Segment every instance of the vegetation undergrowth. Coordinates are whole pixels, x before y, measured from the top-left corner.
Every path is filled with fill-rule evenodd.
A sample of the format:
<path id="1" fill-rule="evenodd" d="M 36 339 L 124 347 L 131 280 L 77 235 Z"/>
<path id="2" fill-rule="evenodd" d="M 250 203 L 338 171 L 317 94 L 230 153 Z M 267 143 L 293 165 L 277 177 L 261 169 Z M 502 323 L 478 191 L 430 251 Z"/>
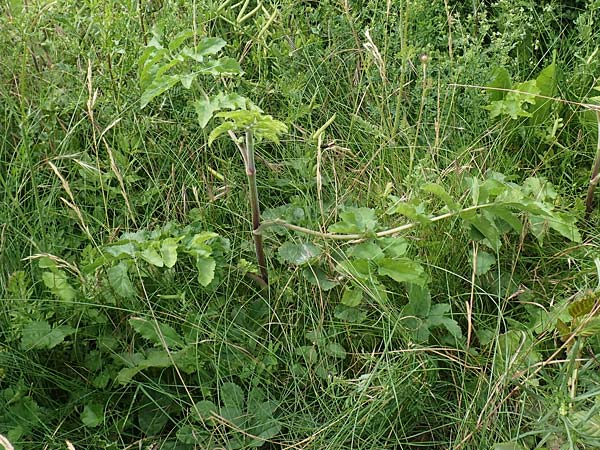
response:
<path id="1" fill-rule="evenodd" d="M 597 202 L 600 82 L 599 0 L 385 1 L 198 0 L 49 2 L 40 0 L 0 2 L 0 102 L 0 447 L 7 449 L 277 449 L 592 449 L 600 447 L 600 381 L 597 368 L 600 349 L 600 261 Z"/>

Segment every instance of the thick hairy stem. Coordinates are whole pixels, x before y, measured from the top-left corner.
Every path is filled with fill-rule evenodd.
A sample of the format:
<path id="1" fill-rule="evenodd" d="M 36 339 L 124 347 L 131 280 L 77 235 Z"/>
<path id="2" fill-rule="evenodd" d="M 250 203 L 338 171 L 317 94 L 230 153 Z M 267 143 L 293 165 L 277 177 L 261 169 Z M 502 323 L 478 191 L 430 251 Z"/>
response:
<path id="1" fill-rule="evenodd" d="M 258 267 L 260 272 L 260 276 L 266 285 L 268 282 L 268 276 L 266 260 L 264 249 L 262 235 L 255 232 L 260 228 L 260 208 L 256 180 L 256 169 L 254 157 L 254 144 L 252 131 L 248 130 L 245 134 L 245 144 L 246 156 L 245 160 L 246 166 L 246 172 L 248 180 L 250 203 L 252 215 L 253 236 Z"/>
<path id="2" fill-rule="evenodd" d="M 588 188 L 586 200 L 585 217 L 586 222 L 589 218 L 593 209 L 594 203 L 594 197 L 595 189 L 597 185 L 600 180 L 600 110 L 595 110 L 596 114 L 598 130 L 597 145 L 597 149 L 594 163 L 591 176 L 590 182 Z"/>

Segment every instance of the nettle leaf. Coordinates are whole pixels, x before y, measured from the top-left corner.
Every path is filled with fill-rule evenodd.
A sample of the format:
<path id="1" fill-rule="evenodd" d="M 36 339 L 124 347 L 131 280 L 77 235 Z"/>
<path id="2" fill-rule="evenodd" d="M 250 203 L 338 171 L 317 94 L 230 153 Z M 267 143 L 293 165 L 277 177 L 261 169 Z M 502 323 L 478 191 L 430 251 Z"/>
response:
<path id="1" fill-rule="evenodd" d="M 198 272 L 198 281 L 201 285 L 205 287 L 209 285 L 213 280 L 215 276 L 216 262 L 213 258 L 208 257 L 198 256 L 196 259 L 196 265 Z"/>
<path id="2" fill-rule="evenodd" d="M 360 305 L 362 301 L 363 297 L 363 291 L 359 288 L 355 287 L 351 289 L 346 287 L 342 296 L 341 304 L 351 307 L 355 307 Z"/>
<path id="3" fill-rule="evenodd" d="M 70 302 L 74 300 L 77 293 L 73 287 L 69 283 L 65 272 L 60 270 L 56 270 L 49 272 L 44 272 L 42 275 L 42 279 L 46 287 L 55 295 L 65 302 Z"/>
<path id="4" fill-rule="evenodd" d="M 98 426 L 103 423 L 104 419 L 104 408 L 102 404 L 94 402 L 90 402 L 85 405 L 83 411 L 80 416 L 81 421 L 85 426 L 89 428 L 93 428 Z"/>
<path id="5" fill-rule="evenodd" d="M 347 207 L 340 214 L 341 221 L 334 224 L 329 227 L 329 231 L 333 233 L 341 233 L 345 234 L 358 233 L 365 233 L 374 232 L 378 224 L 374 209 L 362 207 L 361 208 L 351 207 Z"/>
<path id="6" fill-rule="evenodd" d="M 122 262 L 106 270 L 109 284 L 116 294 L 124 298 L 132 298 L 137 294 L 136 290 L 128 275 L 128 266 Z"/>
<path id="7" fill-rule="evenodd" d="M 138 317 L 133 318 L 129 319 L 129 323 L 136 332 L 156 346 L 161 347 L 165 345 L 170 348 L 183 348 L 184 344 L 183 340 L 175 330 L 169 325 Z"/>
<path id="8" fill-rule="evenodd" d="M 318 258 L 321 254 L 321 249 L 312 243 L 311 242 L 301 243 L 295 243 L 287 240 L 284 244 L 279 247 L 278 252 L 278 257 L 281 262 L 300 266 L 308 263 Z"/>
<path id="9" fill-rule="evenodd" d="M 394 259 L 390 258 L 383 258 L 377 262 L 379 275 L 387 276 L 398 282 L 405 282 L 412 283 L 423 286 L 427 283 L 427 277 L 422 266 L 417 262 L 408 258 L 398 258 Z"/>
<path id="10" fill-rule="evenodd" d="M 63 342 L 65 338 L 73 334 L 76 330 L 69 326 L 63 325 L 52 328 L 47 321 L 34 321 L 26 325 L 22 331 L 21 344 L 21 348 L 26 351 L 37 349 L 51 349 Z"/>

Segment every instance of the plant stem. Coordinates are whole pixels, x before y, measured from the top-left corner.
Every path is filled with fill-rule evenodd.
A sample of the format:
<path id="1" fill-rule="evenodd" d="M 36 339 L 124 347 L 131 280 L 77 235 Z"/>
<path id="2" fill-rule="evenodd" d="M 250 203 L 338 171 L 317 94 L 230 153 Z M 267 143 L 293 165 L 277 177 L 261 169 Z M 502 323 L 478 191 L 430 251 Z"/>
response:
<path id="1" fill-rule="evenodd" d="M 590 182 L 588 188 L 586 200 L 585 217 L 586 222 L 589 218 L 593 209 L 594 197 L 595 188 L 600 180 L 600 114 L 600 110 L 596 109 L 595 110 L 597 120 L 598 132 L 597 143 L 597 147 L 594 164 L 592 170 Z"/>
<path id="2" fill-rule="evenodd" d="M 249 194 L 252 216 L 253 236 L 257 261 L 261 279 L 266 285 L 268 282 L 268 275 L 263 243 L 262 235 L 256 232 L 261 227 L 260 218 L 260 209 L 258 193 L 256 181 L 256 169 L 254 155 L 254 147 L 253 134 L 251 130 L 247 130 L 245 134 L 245 148 L 246 154 L 245 162 L 249 188 Z"/>
<path id="3" fill-rule="evenodd" d="M 258 235 L 262 234 L 263 230 L 269 227 L 276 226 L 281 226 L 290 230 L 299 232 L 305 234 L 326 239 L 345 241 L 353 241 L 360 242 L 370 238 L 365 234 L 341 234 L 327 233 L 302 227 L 288 223 L 280 219 L 264 222 L 255 229 L 254 234 Z M 463 214 L 475 210 L 482 209 L 496 205 L 493 203 L 487 203 L 485 204 L 472 206 L 458 211 L 449 212 L 429 219 L 431 223 Z M 395 235 L 401 232 L 406 231 L 421 225 L 418 221 L 378 232 L 372 236 L 378 238 Z"/>

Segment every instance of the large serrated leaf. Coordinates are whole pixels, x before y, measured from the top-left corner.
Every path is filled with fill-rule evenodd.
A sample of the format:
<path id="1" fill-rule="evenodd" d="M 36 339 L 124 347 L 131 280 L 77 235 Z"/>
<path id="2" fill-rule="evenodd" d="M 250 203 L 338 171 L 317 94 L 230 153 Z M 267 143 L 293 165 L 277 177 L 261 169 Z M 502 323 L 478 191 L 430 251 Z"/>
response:
<path id="1" fill-rule="evenodd" d="M 304 242 L 296 243 L 291 241 L 287 241 L 278 248 L 278 257 L 281 262 L 294 265 L 300 266 L 308 263 L 319 257 L 321 254 L 321 249 L 311 242 Z"/>
<path id="2" fill-rule="evenodd" d="M 29 323 L 23 328 L 21 340 L 21 348 L 26 351 L 36 349 L 51 349 L 63 342 L 65 338 L 74 333 L 75 329 L 69 326 L 63 325 L 52 328 L 47 321 L 35 321 Z"/>
<path id="3" fill-rule="evenodd" d="M 107 270 L 107 277 L 110 285 L 117 295 L 124 298 L 133 298 L 136 294 L 136 290 L 128 275 L 128 266 L 122 262 Z"/>
<path id="4" fill-rule="evenodd" d="M 334 224 L 329 227 L 329 231 L 333 233 L 365 233 L 372 232 L 376 229 L 378 222 L 373 209 L 363 207 L 359 208 L 353 207 L 349 207 L 344 209 L 340 214 L 341 221 Z"/>
<path id="5" fill-rule="evenodd" d="M 140 317 L 134 317 L 129 320 L 129 323 L 135 331 L 139 333 L 143 337 L 155 345 L 161 347 L 165 345 L 170 348 L 183 348 L 184 344 L 183 340 L 175 330 L 170 325 L 160 323 Z"/>

